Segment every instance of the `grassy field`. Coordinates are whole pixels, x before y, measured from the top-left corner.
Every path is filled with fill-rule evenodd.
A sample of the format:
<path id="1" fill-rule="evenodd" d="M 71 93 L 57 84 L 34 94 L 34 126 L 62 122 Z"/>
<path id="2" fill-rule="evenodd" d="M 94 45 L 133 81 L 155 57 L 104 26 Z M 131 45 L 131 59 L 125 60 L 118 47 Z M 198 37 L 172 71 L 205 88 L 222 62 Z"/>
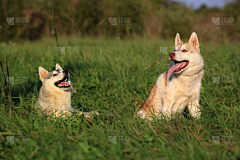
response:
<path id="1" fill-rule="evenodd" d="M 0 73 L 1 79 L 0 136 L 0 159 L 7 159 L 90 159 L 146 159 L 150 160 L 155 159 L 202 159 L 206 160 L 221 159 L 240 159 L 239 129 L 240 121 L 239 114 L 240 114 L 239 69 L 240 55 L 238 50 L 239 44 L 229 43 L 219 44 L 204 44 L 200 42 L 201 51 L 205 64 L 205 72 L 202 84 L 200 103 L 202 110 L 202 118 L 198 121 L 191 118 L 187 110 L 184 110 L 184 115 L 170 121 L 165 120 L 148 123 L 134 116 L 145 100 L 158 75 L 167 70 L 169 64 L 168 55 L 159 47 L 167 47 L 169 53 L 174 44 L 174 36 L 172 41 L 151 40 L 143 38 L 130 39 L 124 41 L 117 39 L 71 39 L 63 38 L 59 40 L 59 47 L 66 47 L 65 54 L 58 54 L 56 43 L 46 39 L 35 42 L 26 42 L 22 44 L 0 45 L 1 54 L 0 58 L 2 62 L 8 60 L 9 72 L 9 77 L 14 77 L 14 82 L 11 86 L 12 103 L 8 101 L 7 90 L 4 86 L 4 77 L 2 72 Z M 86 111 L 99 110 L 105 113 L 90 119 L 93 123 L 86 120 L 83 116 L 64 119 L 60 118 L 41 118 L 36 114 L 29 115 L 33 108 L 41 85 L 37 68 L 42 66 L 49 71 L 53 70 L 57 62 L 64 68 L 70 71 L 73 86 L 78 93 L 72 93 L 72 106 L 80 106 L 81 110 Z M 113 113 L 113 117 L 109 116 L 109 112 Z M 5 72 L 7 67 L 3 64 Z M 187 38 L 182 40 L 186 42 Z"/>

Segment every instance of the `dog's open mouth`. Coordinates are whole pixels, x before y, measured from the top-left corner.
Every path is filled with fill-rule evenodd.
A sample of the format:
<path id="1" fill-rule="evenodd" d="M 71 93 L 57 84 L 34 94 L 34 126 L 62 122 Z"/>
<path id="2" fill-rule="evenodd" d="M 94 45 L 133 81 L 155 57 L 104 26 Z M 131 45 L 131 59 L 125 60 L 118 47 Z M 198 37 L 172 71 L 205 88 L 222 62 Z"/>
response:
<path id="1" fill-rule="evenodd" d="M 173 60 L 175 64 L 175 65 L 168 70 L 168 71 L 171 75 L 173 72 L 178 72 L 185 68 L 189 63 L 190 62 L 186 60 L 180 61 Z"/>
<path id="2" fill-rule="evenodd" d="M 68 78 L 66 75 L 63 79 L 58 81 L 54 83 L 54 85 L 60 88 L 69 88 L 70 87 L 70 83 L 68 82 Z"/>
<path id="3" fill-rule="evenodd" d="M 68 76 L 65 76 L 63 79 L 58 81 L 54 83 L 55 86 L 59 88 L 69 88 L 70 87 L 74 93 L 77 93 L 77 91 L 75 91 L 71 84 L 69 84 L 71 83 L 67 81 L 69 80 Z"/>

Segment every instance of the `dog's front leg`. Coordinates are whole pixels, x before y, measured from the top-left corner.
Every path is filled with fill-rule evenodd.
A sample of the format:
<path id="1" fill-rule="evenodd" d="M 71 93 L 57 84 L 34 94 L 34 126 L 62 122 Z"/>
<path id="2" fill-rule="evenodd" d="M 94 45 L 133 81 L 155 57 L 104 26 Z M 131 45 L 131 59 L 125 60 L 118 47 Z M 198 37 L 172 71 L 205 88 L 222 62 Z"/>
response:
<path id="1" fill-rule="evenodd" d="M 180 115 L 184 109 L 187 105 L 189 101 L 188 97 L 182 96 L 184 97 L 179 97 L 181 98 L 177 99 L 173 106 L 171 112 L 172 110 L 172 115 L 175 119 L 179 113 Z"/>
<path id="2" fill-rule="evenodd" d="M 190 113 L 193 118 L 199 119 L 201 115 L 200 104 L 199 106 L 198 98 L 197 100 L 191 101 L 188 103 L 188 109 Z"/>
<path id="3" fill-rule="evenodd" d="M 164 117 L 168 119 L 168 120 L 172 118 L 171 117 L 172 112 L 171 112 L 173 104 L 172 105 L 172 101 L 167 98 L 165 98 L 164 101 L 163 105 L 161 109 L 162 113 L 164 116 Z"/>

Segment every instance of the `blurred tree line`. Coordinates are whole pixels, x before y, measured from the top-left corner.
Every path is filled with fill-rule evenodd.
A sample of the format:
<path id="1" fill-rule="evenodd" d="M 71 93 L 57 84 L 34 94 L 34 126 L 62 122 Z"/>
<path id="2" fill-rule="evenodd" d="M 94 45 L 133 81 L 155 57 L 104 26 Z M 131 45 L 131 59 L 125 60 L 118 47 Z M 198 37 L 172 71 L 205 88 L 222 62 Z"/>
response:
<path id="1" fill-rule="evenodd" d="M 75 0 L 63 1 L 55 0 L 51 1 L 47 0 L 0 0 L 0 41 L 16 41 L 28 39 L 35 40 L 43 37 L 43 35 L 48 37 L 55 36 L 69 36 L 73 35 L 80 37 L 88 36 L 93 37 L 101 36 L 114 37 L 119 37 L 123 39 L 129 35 L 133 37 L 136 35 L 142 36 L 147 35 L 147 37 L 165 39 L 172 38 L 178 33 L 182 34 L 182 39 L 186 40 L 193 31 L 201 36 L 201 40 L 206 41 L 222 42 L 226 40 L 236 42 L 240 41 L 240 0 L 236 0 L 231 3 L 227 3 L 223 9 L 215 8 L 208 8 L 203 5 L 197 10 L 183 4 L 166 0 L 158 0 L 154 1 L 146 0 L 139 1 L 135 0 L 120 0 L 116 1 L 110 0 Z"/>

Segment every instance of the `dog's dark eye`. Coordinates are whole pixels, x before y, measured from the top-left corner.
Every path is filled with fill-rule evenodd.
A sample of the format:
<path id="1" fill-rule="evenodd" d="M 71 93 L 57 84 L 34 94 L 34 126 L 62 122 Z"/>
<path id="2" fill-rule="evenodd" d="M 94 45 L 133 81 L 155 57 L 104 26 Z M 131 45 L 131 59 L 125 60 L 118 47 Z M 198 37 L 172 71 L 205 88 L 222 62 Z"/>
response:
<path id="1" fill-rule="evenodd" d="M 53 74 L 53 76 L 57 76 L 57 74 Z"/>
<path id="2" fill-rule="evenodd" d="M 185 49 L 183 50 L 181 51 L 183 52 L 187 52 L 187 50 Z"/>

